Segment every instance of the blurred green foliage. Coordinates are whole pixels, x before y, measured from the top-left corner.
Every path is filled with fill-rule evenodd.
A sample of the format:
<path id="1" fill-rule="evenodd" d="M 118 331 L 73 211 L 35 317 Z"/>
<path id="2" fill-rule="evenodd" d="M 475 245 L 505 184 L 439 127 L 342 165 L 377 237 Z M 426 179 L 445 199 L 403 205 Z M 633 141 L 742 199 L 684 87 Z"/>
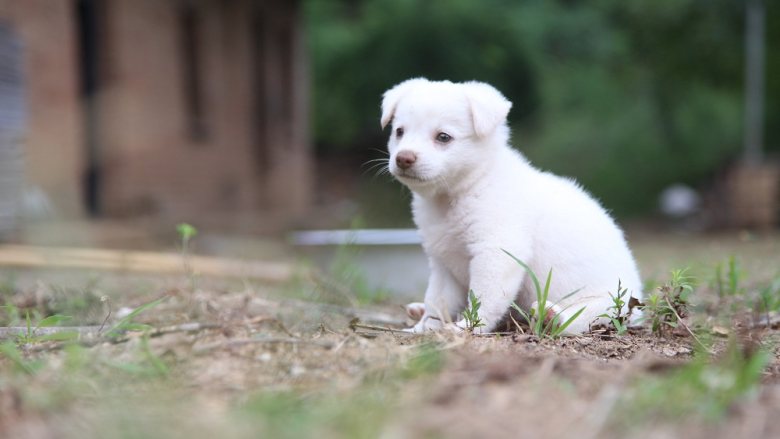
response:
<path id="1" fill-rule="evenodd" d="M 382 92 L 404 79 L 419 76 L 457 81 L 474 79 L 492 83 L 514 103 L 510 118 L 515 145 L 540 167 L 575 177 L 619 215 L 644 213 L 654 206 L 657 192 L 674 181 L 699 185 L 740 152 L 742 135 L 744 0 L 482 0 L 307 0 L 305 10 L 314 73 L 313 112 L 315 140 L 320 153 L 366 151 L 384 146 L 384 135 L 379 128 L 379 106 Z M 780 3 L 767 1 L 767 150 L 780 150 L 780 30 Z"/>

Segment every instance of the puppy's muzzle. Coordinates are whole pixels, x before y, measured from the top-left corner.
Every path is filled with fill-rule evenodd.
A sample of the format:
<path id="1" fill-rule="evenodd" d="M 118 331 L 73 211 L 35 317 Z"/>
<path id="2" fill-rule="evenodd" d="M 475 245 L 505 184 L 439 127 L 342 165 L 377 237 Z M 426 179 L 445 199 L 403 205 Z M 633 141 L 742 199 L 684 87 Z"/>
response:
<path id="1" fill-rule="evenodd" d="M 413 152 L 408 150 L 398 151 L 398 153 L 396 156 L 396 163 L 399 168 L 404 170 L 408 169 L 415 163 L 417 159 L 417 155 Z"/>

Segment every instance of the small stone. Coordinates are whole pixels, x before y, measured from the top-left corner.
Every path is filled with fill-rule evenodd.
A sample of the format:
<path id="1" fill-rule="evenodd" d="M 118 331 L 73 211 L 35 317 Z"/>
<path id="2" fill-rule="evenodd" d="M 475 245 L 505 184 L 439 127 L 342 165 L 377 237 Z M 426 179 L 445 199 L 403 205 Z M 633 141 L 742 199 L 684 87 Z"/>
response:
<path id="1" fill-rule="evenodd" d="M 669 357 L 673 357 L 677 355 L 678 353 L 679 352 L 675 349 L 668 347 L 666 347 L 662 349 L 662 353 L 666 356 Z"/>
<path id="2" fill-rule="evenodd" d="M 727 328 L 720 326 L 714 326 L 711 331 L 712 334 L 718 336 L 726 337 L 730 334 L 730 330 Z"/>
<path id="3" fill-rule="evenodd" d="M 304 374 L 306 371 L 305 367 L 304 367 L 300 365 L 293 365 L 290 370 L 290 375 L 294 377 L 297 377 Z"/>

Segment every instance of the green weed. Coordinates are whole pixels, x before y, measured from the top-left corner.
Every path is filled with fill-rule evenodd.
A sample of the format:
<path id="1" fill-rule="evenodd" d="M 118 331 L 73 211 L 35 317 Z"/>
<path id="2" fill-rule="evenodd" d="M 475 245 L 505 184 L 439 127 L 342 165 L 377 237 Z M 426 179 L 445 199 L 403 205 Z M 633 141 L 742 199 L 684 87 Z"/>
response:
<path id="1" fill-rule="evenodd" d="M 724 273 L 723 263 L 718 263 L 715 268 L 715 289 L 718 293 L 718 297 L 722 299 L 728 296 L 743 296 L 746 290 L 740 286 L 740 282 L 743 275 L 734 256 L 730 256 L 726 264 L 726 272 Z"/>
<path id="2" fill-rule="evenodd" d="M 628 329 L 628 324 L 631 312 L 630 305 L 627 313 L 623 315 L 623 309 L 626 304 L 625 300 L 628 293 L 628 289 L 622 287 L 621 281 L 619 279 L 616 294 L 609 293 L 609 294 L 614 304 L 607 308 L 607 312 L 598 316 L 599 317 L 609 319 L 618 336 L 626 333 Z"/>
<path id="3" fill-rule="evenodd" d="M 466 329 L 472 333 L 477 328 L 485 326 L 479 316 L 479 310 L 481 306 L 481 301 L 476 296 L 472 290 L 469 290 L 469 304 L 464 310 L 462 314 L 466 323 Z"/>
<path id="4" fill-rule="evenodd" d="M 678 270 L 672 270 L 671 275 L 671 280 L 657 289 L 654 293 L 647 297 L 644 303 L 639 306 L 644 310 L 643 320 L 650 322 L 651 330 L 653 334 L 661 336 L 666 335 L 667 331 L 677 327 L 682 323 L 682 319 L 688 315 L 689 300 L 693 290 L 694 278 L 688 274 L 688 268 Z"/>
<path id="5" fill-rule="evenodd" d="M 0 307 L 4 312 L 4 317 L 0 321 L 0 326 L 18 326 L 22 320 L 22 316 L 20 311 L 17 306 L 12 303 L 8 303 Z"/>
<path id="6" fill-rule="evenodd" d="M 512 308 L 520 314 L 529 326 L 533 334 L 539 337 L 559 338 L 565 331 L 580 315 L 586 308 L 582 307 L 564 322 L 560 322 L 560 316 L 556 315 L 548 319 L 548 298 L 552 277 L 552 268 L 548 273 L 545 283 L 544 288 L 542 288 L 536 275 L 530 267 L 510 253 L 501 249 L 526 271 L 531 278 L 535 288 L 538 307 L 538 309 L 531 309 L 528 313 L 523 310 L 516 303 L 512 303 Z M 579 290 L 575 290 L 564 297 L 564 299 L 576 294 Z"/>
<path id="7" fill-rule="evenodd" d="M 78 337 L 78 332 L 74 331 L 61 331 L 42 335 L 37 333 L 39 329 L 60 326 L 62 322 L 72 319 L 71 317 L 57 314 L 46 317 L 40 320 L 33 326 L 32 319 L 28 310 L 25 318 L 26 327 L 26 331 L 18 334 L 16 338 L 17 344 L 28 344 L 46 341 L 64 341 L 73 340 Z"/>
<path id="8" fill-rule="evenodd" d="M 191 241 L 198 233 L 197 229 L 193 226 L 187 223 L 180 223 L 175 227 L 180 238 L 181 252 L 184 270 L 190 282 L 191 291 L 194 291 L 196 287 L 196 276 L 190 262 L 190 245 Z"/>
<path id="9" fill-rule="evenodd" d="M 360 247 L 351 242 L 347 242 L 339 245 L 330 264 L 327 275 L 320 279 L 321 293 L 327 293 L 330 297 L 324 298 L 341 302 L 345 302 L 352 306 L 362 304 L 380 303 L 386 301 L 391 294 L 385 289 L 374 287 L 358 262 L 360 260 L 362 251 Z M 349 229 L 354 230 L 361 228 L 364 222 L 359 216 L 353 219 Z"/>
<path id="10" fill-rule="evenodd" d="M 195 227 L 187 223 L 181 223 L 176 226 L 177 232 L 181 240 L 181 248 L 182 252 L 186 254 L 189 250 L 189 244 L 192 238 L 196 236 L 198 232 Z"/>
<path id="11" fill-rule="evenodd" d="M 766 315 L 767 321 L 768 323 L 769 319 L 768 313 L 780 312 L 780 277 L 777 277 L 767 285 L 758 290 L 758 296 L 755 301 L 754 308 L 757 313 Z"/>

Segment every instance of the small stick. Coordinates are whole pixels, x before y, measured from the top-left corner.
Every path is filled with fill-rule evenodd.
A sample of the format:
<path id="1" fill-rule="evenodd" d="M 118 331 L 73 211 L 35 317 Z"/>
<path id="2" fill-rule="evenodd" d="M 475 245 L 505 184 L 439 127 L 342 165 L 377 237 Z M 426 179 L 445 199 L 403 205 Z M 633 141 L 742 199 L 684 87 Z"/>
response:
<path id="1" fill-rule="evenodd" d="M 110 317 L 112 313 L 112 311 L 110 299 L 108 296 L 102 296 L 101 298 L 101 302 L 103 302 L 107 303 L 108 307 L 108 312 L 106 316 L 101 324 L 99 329 L 98 330 L 98 334 L 101 334 L 103 330 L 106 323 Z"/>
<path id="2" fill-rule="evenodd" d="M 354 330 L 357 329 L 363 329 L 380 331 L 384 332 L 406 334 L 411 334 L 410 332 L 387 327 L 378 326 L 374 325 L 364 324 L 361 323 L 355 319 L 350 324 L 350 328 Z"/>
<path id="3" fill-rule="evenodd" d="M 769 327 L 769 328 L 773 327 L 778 324 L 780 324 L 780 316 L 764 316 L 757 321 L 754 321 L 751 325 L 751 329 L 760 328 L 765 328 Z"/>
<path id="4" fill-rule="evenodd" d="M 701 341 L 694 333 L 685 323 L 672 305 L 667 297 L 665 300 L 677 318 L 679 322 L 687 331 L 692 337 L 705 351 L 711 355 L 713 355 L 714 351 L 703 344 Z"/>
<path id="5" fill-rule="evenodd" d="M 73 332 L 78 333 L 80 337 L 95 335 L 100 327 L 97 326 L 76 326 L 72 327 L 48 327 L 38 328 L 33 331 L 33 336 L 39 336 L 48 335 L 65 332 Z M 0 327 L 0 340 L 11 338 L 27 334 L 28 328 L 26 327 Z"/>
<path id="6" fill-rule="evenodd" d="M 95 340 L 95 344 L 102 342 L 108 342 L 114 344 L 126 342 L 141 335 L 147 335 L 150 337 L 157 337 L 168 334 L 180 332 L 197 332 L 210 329 L 218 329 L 224 327 L 219 324 L 212 324 L 192 322 L 188 322 L 183 324 L 158 328 L 154 328 L 148 331 L 129 331 L 125 334 L 119 337 L 111 338 L 106 337 Z"/>
<path id="7" fill-rule="evenodd" d="M 130 332 L 119 337 L 112 338 L 108 337 L 99 337 L 101 328 L 100 326 L 83 326 L 65 327 L 59 326 L 53 327 L 37 328 L 34 332 L 34 336 L 40 336 L 66 332 L 74 332 L 78 334 L 79 344 L 86 346 L 93 346 L 102 342 L 117 343 L 123 343 L 135 337 L 135 332 Z M 195 332 L 204 330 L 221 328 L 223 325 L 204 323 L 191 322 L 183 324 L 152 329 L 146 332 L 151 337 L 156 337 L 171 333 L 182 332 Z M 27 333 L 27 327 L 0 327 L 0 340 L 12 338 Z M 49 343 L 47 348 L 54 348 Z M 61 342 L 57 344 L 65 344 Z"/>

